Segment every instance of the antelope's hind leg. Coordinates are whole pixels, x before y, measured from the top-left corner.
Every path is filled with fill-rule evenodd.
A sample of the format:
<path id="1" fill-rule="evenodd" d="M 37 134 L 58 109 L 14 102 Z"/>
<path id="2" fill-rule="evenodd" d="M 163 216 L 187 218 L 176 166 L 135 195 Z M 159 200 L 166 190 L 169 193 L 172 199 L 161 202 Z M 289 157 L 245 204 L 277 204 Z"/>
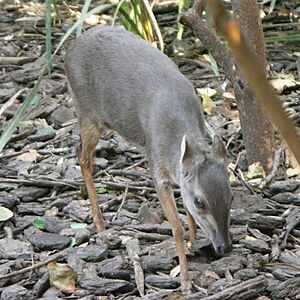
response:
<path id="1" fill-rule="evenodd" d="M 89 121 L 80 123 L 80 133 L 81 143 L 77 149 L 77 153 L 82 173 L 86 186 L 91 205 L 93 220 L 97 233 L 105 230 L 104 220 L 101 212 L 98 206 L 97 200 L 97 196 L 94 183 L 93 176 L 93 163 L 94 151 L 97 144 L 104 130 L 104 126 L 100 125 L 96 125 Z"/>

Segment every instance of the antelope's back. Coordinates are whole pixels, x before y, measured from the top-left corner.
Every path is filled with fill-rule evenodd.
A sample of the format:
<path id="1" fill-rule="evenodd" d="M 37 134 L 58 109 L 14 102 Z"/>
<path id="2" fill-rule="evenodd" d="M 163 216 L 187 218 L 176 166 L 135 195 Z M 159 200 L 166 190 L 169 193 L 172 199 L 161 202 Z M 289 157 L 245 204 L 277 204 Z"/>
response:
<path id="1" fill-rule="evenodd" d="M 180 73 L 176 65 L 166 56 L 148 42 L 137 36 L 121 28 L 106 26 L 102 27 L 95 27 L 89 30 L 76 40 L 72 47 L 68 50 L 65 60 L 65 69 L 67 77 L 75 98 L 78 120 L 89 117 L 93 122 L 101 122 L 106 126 L 117 131 L 126 138 L 141 145 L 145 144 L 145 134 L 153 120 L 153 116 L 162 111 L 168 111 L 171 107 L 180 109 L 183 100 L 187 106 L 191 100 L 192 107 L 195 103 L 195 96 L 193 88 L 189 81 Z"/>

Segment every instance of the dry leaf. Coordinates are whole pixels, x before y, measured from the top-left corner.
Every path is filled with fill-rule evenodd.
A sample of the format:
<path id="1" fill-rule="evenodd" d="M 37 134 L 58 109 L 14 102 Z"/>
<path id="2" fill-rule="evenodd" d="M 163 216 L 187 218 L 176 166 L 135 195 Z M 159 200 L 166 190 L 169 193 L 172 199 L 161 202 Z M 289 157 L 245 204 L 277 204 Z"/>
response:
<path id="1" fill-rule="evenodd" d="M 212 97 L 216 95 L 217 95 L 217 91 L 215 89 L 207 88 L 197 88 L 196 90 L 198 91 L 196 92 L 202 96 L 205 96 Z"/>
<path id="2" fill-rule="evenodd" d="M 38 150 L 32 149 L 30 150 L 29 151 L 29 152 L 24 153 L 18 156 L 17 155 L 17 159 L 25 162 L 36 162 L 37 158 L 41 155 L 36 151 Z"/>
<path id="3" fill-rule="evenodd" d="M 228 99 L 235 100 L 235 97 L 233 93 L 229 92 L 224 92 L 223 95 L 224 98 Z"/>
<path id="4" fill-rule="evenodd" d="M 251 165 L 250 165 L 248 169 L 248 174 L 247 172 L 246 176 L 248 179 L 263 178 L 265 175 L 264 169 L 263 168 L 259 162 L 256 162 Z"/>
<path id="5" fill-rule="evenodd" d="M 248 234 L 245 238 L 245 240 L 250 240 L 248 241 L 252 240 L 251 241 L 257 240 L 257 239 L 251 236 L 248 236 Z"/>
<path id="6" fill-rule="evenodd" d="M 178 275 L 180 272 L 180 265 L 177 265 L 177 266 L 173 268 L 170 272 L 170 276 L 174 278 L 174 277 L 178 276 Z"/>
<path id="7" fill-rule="evenodd" d="M 298 84 L 295 80 L 291 79 L 285 79 L 277 78 L 279 79 L 274 79 L 270 81 L 270 82 L 273 87 L 277 92 L 277 93 L 281 94 L 286 88 L 294 87 Z"/>
<path id="8" fill-rule="evenodd" d="M 70 294 L 74 292 L 77 278 L 77 274 L 76 273 L 69 265 L 65 264 L 61 264 L 54 262 L 50 262 L 47 266 L 50 276 L 50 283 L 59 290 L 64 293 Z"/>
<path id="9" fill-rule="evenodd" d="M 203 108 L 205 112 L 209 115 L 212 115 L 212 111 L 216 106 L 212 99 L 210 97 L 202 95 L 203 103 Z"/>
<path id="10" fill-rule="evenodd" d="M 288 168 L 286 171 L 286 172 L 289 177 L 293 177 L 299 175 L 300 175 L 300 168 L 299 166 L 295 168 Z"/>
<path id="11" fill-rule="evenodd" d="M 9 209 L 5 207 L 0 205 L 0 222 L 3 221 L 5 221 L 11 218 L 12 216 L 13 218 L 13 212 Z"/>

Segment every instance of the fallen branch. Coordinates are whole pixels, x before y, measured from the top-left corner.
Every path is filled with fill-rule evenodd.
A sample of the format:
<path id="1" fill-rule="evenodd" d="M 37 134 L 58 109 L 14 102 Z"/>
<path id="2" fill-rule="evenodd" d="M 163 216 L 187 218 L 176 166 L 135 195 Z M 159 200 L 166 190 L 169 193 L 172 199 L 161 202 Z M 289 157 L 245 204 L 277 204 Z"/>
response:
<path id="1" fill-rule="evenodd" d="M 24 268 L 4 275 L 0 275 L 0 280 L 10 278 L 21 274 L 35 270 L 40 268 L 46 265 L 51 262 L 55 261 L 62 258 L 67 254 L 65 253 L 59 253 L 59 254 L 43 262 L 38 263 L 33 265 L 29 267 Z"/>
<path id="2" fill-rule="evenodd" d="M 262 275 L 245 281 L 239 284 L 230 287 L 222 291 L 210 296 L 202 298 L 203 294 L 202 293 L 196 293 L 190 296 L 184 298 L 184 300 L 192 300 L 196 299 L 211 300 L 218 300 L 241 299 L 253 299 L 257 297 L 265 288 L 267 284 L 265 277 Z"/>

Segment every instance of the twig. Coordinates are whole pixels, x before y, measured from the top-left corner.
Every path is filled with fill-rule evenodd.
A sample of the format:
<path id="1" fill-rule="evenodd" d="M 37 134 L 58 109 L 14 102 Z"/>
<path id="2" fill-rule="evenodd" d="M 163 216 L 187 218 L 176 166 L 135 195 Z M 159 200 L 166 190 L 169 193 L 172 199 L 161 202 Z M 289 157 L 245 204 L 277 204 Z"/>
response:
<path id="1" fill-rule="evenodd" d="M 76 188 L 78 185 L 79 184 L 75 185 L 61 181 L 47 180 L 41 180 L 33 179 L 29 180 L 23 179 L 1 178 L 0 179 L 0 183 L 15 184 L 22 184 L 28 186 L 33 186 L 31 185 L 46 187 L 67 187 Z"/>
<path id="2" fill-rule="evenodd" d="M 256 195 L 256 194 L 249 184 L 243 179 L 237 171 L 229 167 L 229 171 L 230 169 L 237 177 L 242 183 L 251 193 L 252 195 Z"/>
<path id="3" fill-rule="evenodd" d="M 202 299 L 209 300 L 233 299 L 255 299 L 259 294 L 261 292 L 266 288 L 267 282 L 264 276 L 262 275 L 261 275 L 254 278 L 244 281 L 239 284 L 232 286 L 221 291 L 213 295 L 206 297 L 202 297 L 202 293 L 201 292 L 201 297 L 196 293 L 190 296 L 184 298 L 184 300 Z"/>
<path id="4" fill-rule="evenodd" d="M 146 159 L 144 158 L 142 159 L 136 163 L 132 165 L 128 166 L 130 167 L 125 168 L 125 170 L 129 170 L 135 167 L 140 165 L 146 161 Z"/>
<path id="5" fill-rule="evenodd" d="M 19 95 L 23 93 L 23 92 L 28 90 L 29 89 L 25 88 L 20 90 L 12 96 L 8 101 L 6 101 L 0 109 L 0 117 L 4 112 L 4 111 L 10 107 L 18 97 Z M 0 61 L 1 63 L 1 59 L 0 57 Z"/>
<path id="6" fill-rule="evenodd" d="M 117 211 L 113 217 L 112 220 L 113 222 L 116 219 L 122 208 L 127 197 L 128 193 L 129 186 L 129 182 L 127 182 L 127 183 L 124 195 L 121 203 Z"/>
<path id="7" fill-rule="evenodd" d="M 282 162 L 281 157 L 282 159 L 283 151 L 283 147 L 281 147 L 275 151 L 273 165 L 271 172 L 268 175 L 262 182 L 260 185 L 260 189 L 263 190 L 272 180 L 276 175 L 279 168 Z"/>
<path id="8" fill-rule="evenodd" d="M 21 269 L 8 274 L 2 275 L 0 275 L 0 280 L 10 278 L 15 276 L 18 275 L 31 271 L 38 269 L 46 265 L 51 262 L 55 261 L 62 258 L 67 254 L 65 253 L 61 253 L 57 255 L 56 256 L 49 259 L 43 262 L 38 263 L 33 265 L 32 266 Z"/>

